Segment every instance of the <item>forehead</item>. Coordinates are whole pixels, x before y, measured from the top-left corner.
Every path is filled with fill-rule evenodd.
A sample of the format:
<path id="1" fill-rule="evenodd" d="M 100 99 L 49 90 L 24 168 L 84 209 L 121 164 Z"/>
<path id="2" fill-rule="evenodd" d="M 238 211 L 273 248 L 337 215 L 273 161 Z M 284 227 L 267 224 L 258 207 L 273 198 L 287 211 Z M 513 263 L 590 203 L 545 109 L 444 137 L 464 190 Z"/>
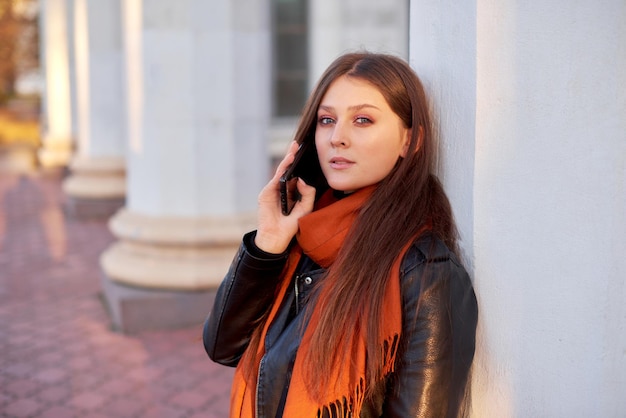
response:
<path id="1" fill-rule="evenodd" d="M 371 83 L 363 79 L 349 76 L 343 75 L 332 82 L 323 96 L 321 101 L 320 106 L 331 106 L 333 107 L 342 105 L 349 106 L 368 104 L 379 106 L 389 107 L 384 97 L 378 88 Z"/>

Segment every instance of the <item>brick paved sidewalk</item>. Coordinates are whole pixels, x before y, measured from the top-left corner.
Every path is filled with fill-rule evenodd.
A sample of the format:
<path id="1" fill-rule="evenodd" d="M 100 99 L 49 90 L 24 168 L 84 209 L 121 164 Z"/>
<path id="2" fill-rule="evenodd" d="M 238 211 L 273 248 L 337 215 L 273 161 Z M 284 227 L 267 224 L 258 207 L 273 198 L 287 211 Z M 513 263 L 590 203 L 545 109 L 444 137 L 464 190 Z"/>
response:
<path id="1" fill-rule="evenodd" d="M 126 336 L 111 331 L 109 318 L 101 301 L 98 260 L 99 254 L 114 240 L 103 221 L 76 221 L 64 215 L 60 173 L 20 175 L 0 174 L 0 417 L 226 417 L 232 370 L 212 363 L 203 351 L 200 325 L 186 329 Z"/>

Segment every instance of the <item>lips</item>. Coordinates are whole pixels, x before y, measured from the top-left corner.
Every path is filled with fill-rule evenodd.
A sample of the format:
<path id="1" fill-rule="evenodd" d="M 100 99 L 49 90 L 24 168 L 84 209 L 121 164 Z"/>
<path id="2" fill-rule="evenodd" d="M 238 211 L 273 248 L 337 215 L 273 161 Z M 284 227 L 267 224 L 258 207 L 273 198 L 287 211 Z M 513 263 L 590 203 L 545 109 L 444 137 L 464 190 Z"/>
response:
<path id="1" fill-rule="evenodd" d="M 330 166 L 334 169 L 345 169 L 351 167 L 354 163 L 354 161 L 352 161 L 343 157 L 341 157 L 337 156 L 330 159 Z"/>

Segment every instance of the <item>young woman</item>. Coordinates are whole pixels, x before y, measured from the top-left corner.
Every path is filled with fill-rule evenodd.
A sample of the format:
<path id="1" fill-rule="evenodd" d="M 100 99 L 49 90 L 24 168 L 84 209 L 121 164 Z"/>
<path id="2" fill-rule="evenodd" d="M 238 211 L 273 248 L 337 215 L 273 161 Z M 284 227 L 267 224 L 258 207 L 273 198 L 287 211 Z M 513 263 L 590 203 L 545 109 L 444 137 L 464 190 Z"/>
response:
<path id="1" fill-rule="evenodd" d="M 231 417 L 454 417 L 466 414 L 469 374 L 474 352 L 478 308 L 470 280 L 457 255 L 456 231 L 449 202 L 432 170 L 435 148 L 425 93 L 417 76 L 403 60 L 383 54 L 353 53 L 340 56 L 324 73 L 305 106 L 294 142 L 269 183 L 260 193 L 257 230 L 247 234 L 219 290 L 204 329 L 204 347 L 212 360 L 236 368 L 231 395 Z M 299 144 L 312 142 L 314 159 L 319 163 L 319 180 L 297 180 L 301 197 L 289 215 L 282 215 L 278 180 L 292 162 Z"/>

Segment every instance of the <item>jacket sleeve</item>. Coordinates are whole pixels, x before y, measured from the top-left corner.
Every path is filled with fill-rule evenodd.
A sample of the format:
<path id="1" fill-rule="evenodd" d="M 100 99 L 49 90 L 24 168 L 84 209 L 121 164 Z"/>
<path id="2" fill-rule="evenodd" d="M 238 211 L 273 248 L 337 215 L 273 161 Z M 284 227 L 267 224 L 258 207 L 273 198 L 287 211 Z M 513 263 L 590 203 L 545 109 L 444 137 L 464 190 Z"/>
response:
<path id="1" fill-rule="evenodd" d="M 389 380 L 383 408 L 383 417 L 455 417 L 463 415 L 469 371 L 473 360 L 478 309 L 475 296 L 469 276 L 453 255 L 446 248 L 443 254 L 427 257 L 421 252 L 413 252 L 414 260 L 405 271 L 401 272 L 403 306 L 403 335 L 394 373 Z"/>
<path id="2" fill-rule="evenodd" d="M 224 279 L 218 288 L 212 309 L 205 322 L 203 332 L 203 341 L 206 352 L 213 361 L 229 366 L 236 366 L 247 346 L 255 326 L 270 306 L 279 282 L 279 277 L 286 263 L 287 253 L 276 255 L 262 252 L 254 244 L 254 231 L 245 235 L 242 243 Z"/>

